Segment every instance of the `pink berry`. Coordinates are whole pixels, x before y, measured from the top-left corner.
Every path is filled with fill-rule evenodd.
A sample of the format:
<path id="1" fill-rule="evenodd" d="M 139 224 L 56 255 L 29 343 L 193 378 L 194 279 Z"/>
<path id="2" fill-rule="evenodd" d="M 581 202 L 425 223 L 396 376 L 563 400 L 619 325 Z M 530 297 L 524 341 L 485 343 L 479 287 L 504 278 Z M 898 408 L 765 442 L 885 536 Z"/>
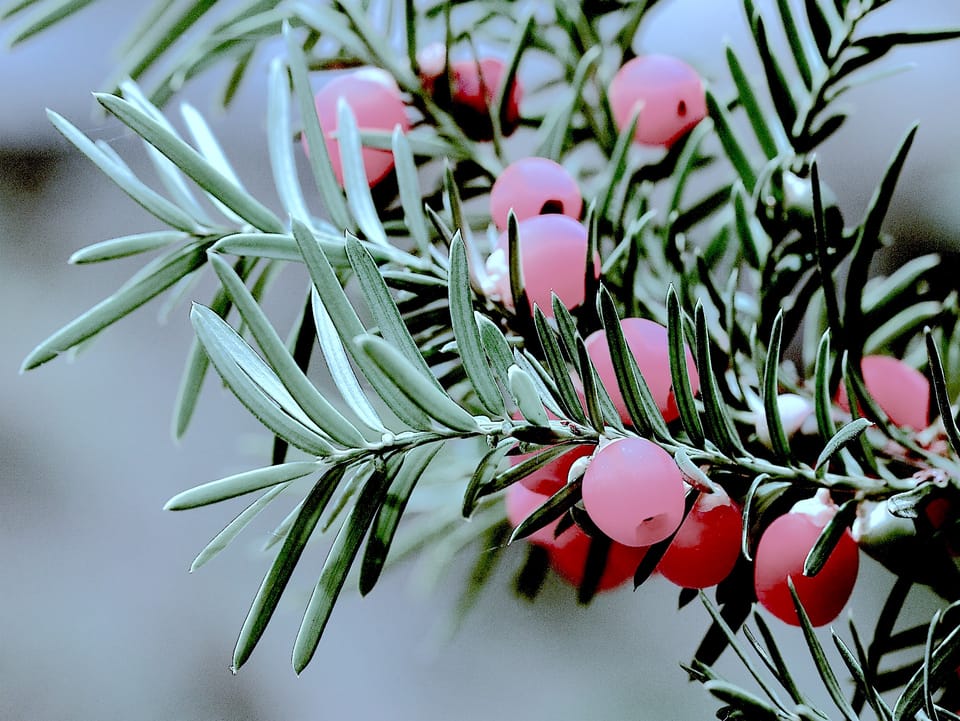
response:
<path id="1" fill-rule="evenodd" d="M 554 291 L 568 309 L 584 303 L 587 247 L 587 230 L 581 223 L 564 215 L 540 215 L 521 221 L 518 225 L 521 262 L 526 292 L 532 308 L 535 303 L 549 317 L 553 317 L 551 295 Z M 499 236 L 496 248 L 486 262 L 487 272 L 490 276 L 492 292 L 497 293 L 506 307 L 513 307 L 509 273 L 509 251 L 507 231 Z M 599 256 L 594 257 L 595 278 L 599 276 Z"/>
<path id="2" fill-rule="evenodd" d="M 926 428 L 929 424 L 930 385 L 926 377 L 920 372 L 902 361 L 888 356 L 873 355 L 862 358 L 861 368 L 867 391 L 895 425 L 920 430 Z M 845 385 L 841 384 L 836 397 L 837 404 L 848 412 L 850 407 Z"/>
<path id="3" fill-rule="evenodd" d="M 585 473 L 582 485 L 583 503 L 588 514 L 597 527 L 614 540 L 628 546 L 649 546 L 670 536 L 680 526 L 684 510 L 685 485 L 681 474 L 671 455 L 649 440 L 633 437 L 615 440 L 597 451 Z"/>
<path id="4" fill-rule="evenodd" d="M 669 364 L 669 346 L 667 329 L 654 321 L 640 318 L 624 318 L 620 324 L 628 347 L 633 355 L 657 405 L 666 421 L 670 422 L 679 417 Z M 605 333 L 601 330 L 590 334 L 585 341 L 586 348 L 603 384 L 624 421 L 629 421 L 629 414 L 617 382 Z M 695 394 L 699 389 L 699 378 L 690 348 L 684 345 L 686 366 L 692 389 Z"/>
<path id="5" fill-rule="evenodd" d="M 374 74 L 365 69 L 335 77 L 320 89 L 315 97 L 315 104 L 321 127 L 324 131 L 325 143 L 337 181 L 343 186 L 343 173 L 338 142 L 335 137 L 338 125 L 338 102 L 341 97 L 348 103 L 355 116 L 359 129 L 392 131 L 397 124 L 405 131 L 409 130 L 410 124 L 406 114 L 406 107 L 395 84 L 385 72 Z M 393 153 L 388 150 L 364 147 L 361 152 L 368 183 L 372 187 L 385 178 L 394 166 Z M 304 139 L 304 149 L 308 150 Z"/>
<path id="6" fill-rule="evenodd" d="M 823 626 L 838 616 L 850 597 L 857 577 L 859 562 L 858 547 L 849 531 L 844 531 L 839 542 L 818 574 L 812 577 L 803 576 L 804 561 L 830 517 L 816 517 L 804 513 L 790 512 L 774 520 L 762 535 L 755 554 L 755 589 L 759 603 L 776 617 L 791 625 L 799 626 L 799 619 L 795 610 L 787 582 L 788 577 L 792 580 L 804 608 L 814 626 Z"/>
<path id="7" fill-rule="evenodd" d="M 535 510 L 548 500 L 549 495 L 538 493 L 519 483 L 514 483 L 507 488 L 505 494 L 505 502 L 507 519 L 511 526 L 515 528 Z M 563 532 L 559 539 L 554 535 L 559 521 L 555 521 L 547 526 L 527 536 L 526 541 L 547 547 L 556 546 L 561 539 L 569 540 L 571 534 L 577 532 L 573 527 Z"/>
<path id="8" fill-rule="evenodd" d="M 513 210 L 519 221 L 539 215 L 558 213 L 577 219 L 580 215 L 583 203 L 577 183 L 564 167 L 550 159 L 538 157 L 527 157 L 510 164 L 498 177 L 492 187 L 490 195 L 491 216 L 498 230 L 506 230 L 509 210 Z"/>
<path id="9" fill-rule="evenodd" d="M 583 584 L 591 537 L 575 526 L 560 536 L 560 542 L 547 548 L 551 565 L 558 575 L 572 585 L 578 587 Z M 646 553 L 647 548 L 642 548 L 626 546 L 613 541 L 610 546 L 604 571 L 598 583 L 597 591 L 606 591 L 619 587 L 634 577 L 636 570 Z"/>
<path id="10" fill-rule="evenodd" d="M 640 144 L 670 146 L 682 137 L 703 119 L 707 113 L 704 89 L 699 75 L 686 63 L 672 56 L 651 54 L 634 58 L 622 66 L 615 75 L 609 89 L 609 98 L 615 122 L 619 130 L 628 125 L 635 109 L 639 106 L 640 112 L 634 138 Z"/>
<path id="11" fill-rule="evenodd" d="M 451 112 L 467 136 L 475 140 L 489 140 L 493 134 L 488 108 L 493 102 L 506 69 L 505 63 L 500 59 L 488 57 L 477 61 L 472 59 L 458 61 L 451 64 L 451 86 L 450 90 Z M 522 89 L 519 82 L 515 81 L 505 97 L 501 128 L 504 135 L 510 135 L 519 124 L 519 104 L 522 97 Z"/>
<path id="12" fill-rule="evenodd" d="M 741 546 L 742 522 L 741 508 L 721 490 L 711 493 L 705 493 L 700 495 L 658 564 L 657 570 L 672 583 L 687 588 L 706 588 L 718 584 L 729 575 L 738 560 Z"/>

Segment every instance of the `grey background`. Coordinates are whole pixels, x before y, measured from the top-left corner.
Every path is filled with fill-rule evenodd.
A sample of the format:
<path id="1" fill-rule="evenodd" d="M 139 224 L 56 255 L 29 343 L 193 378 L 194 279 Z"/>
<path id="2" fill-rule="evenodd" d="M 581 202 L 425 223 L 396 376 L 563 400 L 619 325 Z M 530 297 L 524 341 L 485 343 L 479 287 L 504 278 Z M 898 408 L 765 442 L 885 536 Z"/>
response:
<path id="1" fill-rule="evenodd" d="M 715 705 L 701 688 L 687 684 L 677 663 L 688 659 L 708 621 L 696 602 L 677 614 L 675 589 L 657 578 L 636 593 L 626 590 L 602 596 L 588 609 L 577 608 L 571 590 L 552 584 L 535 605 L 513 599 L 507 573 L 490 583 L 478 608 L 451 640 L 441 633 L 463 575 L 456 571 L 430 595 L 417 591 L 417 567 L 399 567 L 365 600 L 346 590 L 313 663 L 298 680 L 289 666 L 290 649 L 322 548 L 307 556 L 259 649 L 237 677 L 228 672 L 233 642 L 271 556 L 261 553 L 257 529 L 251 529 L 227 552 L 196 574 L 186 574 L 190 559 L 243 506 L 227 505 L 180 514 L 162 512 L 163 501 L 188 486 L 263 464 L 266 436 L 232 397 L 211 382 L 186 439 L 174 444 L 169 431 L 174 395 L 191 333 L 183 304 L 157 323 L 158 302 L 113 328 L 72 362 L 62 358 L 22 377 L 16 372 L 23 358 L 43 337 L 109 293 L 138 267 L 137 261 L 71 269 L 65 261 L 72 251 L 98 240 L 159 227 L 48 126 L 42 108 L 53 107 L 94 138 L 104 138 L 150 179 L 143 151 L 121 127 L 97 114 L 89 95 L 110 72 L 111 52 L 142 8 L 115 1 L 98 3 L 71 22 L 0 56 L 0 622 L 0 719 L 13 721 L 211 719 L 305 721 L 309 719 L 685 719 L 712 718 Z M 894 52 L 886 66 L 915 61 L 917 68 L 849 95 L 855 118 L 822 152 L 822 173 L 851 219 L 863 211 L 879 173 L 909 122 L 922 123 L 887 226 L 926 245 L 948 248 L 956 242 L 958 171 L 956 80 L 960 42 Z M 641 48 L 679 53 L 720 84 L 725 79 L 721 39 L 745 44 L 740 4 L 679 0 L 658 11 L 640 40 Z M 209 119 L 248 187 L 276 208 L 265 159 L 263 57 L 234 109 L 225 116 L 214 104 L 219 80 L 191 85 L 187 96 Z M 960 25 L 960 9 L 953 1 L 900 1 L 885 13 L 889 26 Z M 850 608 L 866 628 L 892 579 L 867 560 Z M 782 629 L 801 677 L 814 678 L 795 629 Z M 919 593 L 910 602 L 919 617 L 935 602 Z M 726 658 L 720 667 L 735 679 L 744 680 L 736 663 Z M 286 275 L 299 298 L 300 276 Z M 291 311 L 277 304 L 281 327 Z M 206 285 L 194 297 L 209 298 Z"/>

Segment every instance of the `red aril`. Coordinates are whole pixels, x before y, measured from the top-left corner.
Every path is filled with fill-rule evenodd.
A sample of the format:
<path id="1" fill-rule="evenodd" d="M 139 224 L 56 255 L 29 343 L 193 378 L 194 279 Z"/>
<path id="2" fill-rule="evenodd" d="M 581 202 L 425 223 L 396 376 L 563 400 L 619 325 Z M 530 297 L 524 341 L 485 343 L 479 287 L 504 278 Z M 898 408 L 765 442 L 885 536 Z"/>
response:
<path id="1" fill-rule="evenodd" d="M 576 460 L 592 454 L 597 446 L 590 444 L 583 444 L 575 446 L 552 461 L 521 479 L 519 483 L 536 493 L 550 495 L 561 489 L 567 482 L 570 470 Z M 510 456 L 510 463 L 515 466 L 535 453 L 533 453 Z"/>
<path id="2" fill-rule="evenodd" d="M 700 495 L 658 564 L 657 570 L 672 583 L 687 588 L 704 588 L 716 585 L 726 578 L 734 568 L 740 553 L 742 529 L 742 512 L 738 504 L 720 489 L 712 493 L 704 493 Z"/>
<path id="3" fill-rule="evenodd" d="M 926 428 L 929 424 L 930 385 L 926 377 L 919 371 L 896 358 L 879 355 L 869 355 L 862 358 L 861 369 L 867 391 L 895 425 L 920 430 Z M 837 404 L 846 411 L 850 410 L 849 400 L 846 391 L 845 385 L 841 384 L 836 397 Z"/>
<path id="4" fill-rule="evenodd" d="M 575 526 L 572 533 L 566 532 L 560 536 L 560 542 L 547 548 L 551 565 L 558 575 L 572 585 L 578 587 L 583 583 L 591 541 L 591 537 Z M 636 570 L 646 553 L 647 548 L 629 547 L 613 541 L 610 545 L 605 568 L 597 587 L 597 591 L 606 591 L 619 587 L 634 577 Z"/>
<path id="5" fill-rule="evenodd" d="M 343 172 L 338 141 L 334 138 L 338 127 L 338 102 L 342 97 L 351 108 L 360 130 L 372 130 L 393 131 L 398 124 L 404 131 L 409 130 L 410 124 L 406 112 L 406 106 L 395 83 L 385 72 L 374 69 L 363 69 L 335 77 L 320 89 L 315 96 L 315 105 L 334 173 L 339 183 L 343 185 Z M 367 180 L 371 187 L 383 180 L 390 172 L 394 165 L 393 153 L 388 150 L 364 147 L 361 152 Z M 304 150 L 309 151 L 304 138 Z"/>
<path id="6" fill-rule="evenodd" d="M 505 494 L 505 500 L 507 520 L 514 529 L 535 510 L 548 500 L 549 495 L 535 492 L 520 483 L 514 483 L 507 488 Z M 559 521 L 555 521 L 525 538 L 529 542 L 548 547 L 556 545 L 559 539 L 554 535 Z M 560 539 L 568 539 L 574 531 L 572 527 L 560 535 Z"/>
<path id="7" fill-rule="evenodd" d="M 615 122 L 619 130 L 627 126 L 635 109 L 640 111 L 634 137 L 635 142 L 650 145 L 670 146 L 687 133 L 707 115 L 704 87 L 699 76 L 689 65 L 672 56 L 651 54 L 634 58 L 622 66 L 613 78 L 608 94 Z"/>
<path id="8" fill-rule="evenodd" d="M 584 507 L 595 525 L 613 540 L 628 546 L 649 546 L 668 537 L 677 529 L 683 517 L 686 487 L 681 474 L 671 455 L 655 444 L 643 438 L 629 437 L 615 440 L 602 447 L 596 452 L 585 473 L 582 485 Z"/>
<path id="9" fill-rule="evenodd" d="M 423 48 L 417 55 L 422 84 L 425 90 L 432 95 L 438 104 L 448 109 L 466 136 L 474 140 L 484 141 L 493 138 L 493 128 L 490 115 L 490 107 L 494 101 L 506 69 L 505 63 L 497 58 L 467 59 L 451 62 L 449 92 L 441 92 L 445 89 L 444 77 L 445 50 L 441 44 L 436 43 Z M 501 117 L 501 129 L 504 135 L 511 135 L 520 122 L 519 106 L 523 93 L 519 81 L 515 79 L 505 96 Z"/>
<path id="10" fill-rule="evenodd" d="M 564 167 L 550 159 L 538 157 L 527 157 L 516 161 L 507 166 L 493 184 L 490 195 L 491 218 L 500 231 L 507 229 L 507 218 L 511 208 L 519 221 L 544 214 L 563 214 L 578 220 L 582 209 L 582 196 L 575 180 Z"/>
<path id="11" fill-rule="evenodd" d="M 624 318 L 620 323 L 628 347 L 633 355 L 657 405 L 667 422 L 675 421 L 679 414 L 673 389 L 670 368 L 668 335 L 665 327 L 653 321 L 640 318 Z M 619 389 L 605 333 L 601 330 L 590 334 L 585 341 L 586 348 L 604 386 L 608 392 L 623 420 L 629 422 L 630 418 L 625 402 Z M 694 394 L 699 391 L 699 378 L 692 354 L 686 344 L 684 348 L 687 371 Z"/>
<path id="12" fill-rule="evenodd" d="M 821 626 L 835 620 L 849 599 L 856 580 L 859 564 L 859 550 L 849 530 L 845 530 L 837 545 L 818 574 L 811 577 L 803 576 L 803 566 L 807 556 L 829 519 L 830 514 L 811 515 L 807 513 L 792 511 L 773 521 L 762 535 L 755 554 L 755 589 L 759 603 L 776 617 L 791 625 L 800 625 L 787 582 L 788 577 L 792 580 L 805 611 L 814 626 Z"/>
<path id="13" fill-rule="evenodd" d="M 532 307 L 537 304 L 547 317 L 553 317 L 551 293 L 555 292 L 568 309 L 584 303 L 587 248 L 587 229 L 578 221 L 563 215 L 541 215 L 521 221 L 518 225 L 520 255 L 526 294 Z M 508 234 L 504 231 L 499 237 L 496 248 L 487 261 L 486 267 L 490 282 L 490 292 L 496 294 L 507 307 L 513 308 L 513 300 L 510 288 Z M 595 275 L 599 277 L 599 257 L 594 258 Z"/>

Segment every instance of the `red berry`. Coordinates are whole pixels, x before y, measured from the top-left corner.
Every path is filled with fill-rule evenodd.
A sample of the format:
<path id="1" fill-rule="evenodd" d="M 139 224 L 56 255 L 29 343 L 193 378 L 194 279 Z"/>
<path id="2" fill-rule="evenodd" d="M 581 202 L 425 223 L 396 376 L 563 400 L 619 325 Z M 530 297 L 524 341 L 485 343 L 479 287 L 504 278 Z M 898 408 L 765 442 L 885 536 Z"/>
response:
<path id="1" fill-rule="evenodd" d="M 526 293 L 532 307 L 537 304 L 547 317 L 553 317 L 551 293 L 555 292 L 568 309 L 584 303 L 587 247 L 587 229 L 580 223 L 564 215 L 542 215 L 523 220 L 518 225 L 521 262 Z M 513 308 L 513 301 L 510 289 L 508 236 L 506 231 L 499 236 L 496 248 L 487 261 L 486 265 L 491 284 L 490 291 L 498 294 L 505 306 Z M 594 258 L 595 276 L 599 277 L 599 257 Z"/>
<path id="2" fill-rule="evenodd" d="M 689 65 L 674 57 L 663 55 L 647 55 L 634 58 L 622 66 L 615 75 L 609 89 L 609 98 L 615 122 L 620 129 L 628 125 L 635 108 L 639 105 L 640 111 L 634 139 L 639 144 L 670 146 L 689 131 L 707 115 L 704 89 L 700 77 Z"/>
<path id="3" fill-rule="evenodd" d="M 343 186 L 343 174 L 338 141 L 334 138 L 338 127 L 338 102 L 341 97 L 348 103 L 355 116 L 359 129 L 392 131 L 397 124 L 405 131 L 409 130 L 410 124 L 406 114 L 406 106 L 395 83 L 386 72 L 363 69 L 335 77 L 320 89 L 315 97 L 315 104 L 321 127 L 324 131 L 325 143 L 337 181 Z M 393 153 L 388 150 L 364 147 L 361 152 L 368 183 L 371 187 L 385 178 L 394 166 Z M 308 151 L 304 138 L 304 149 Z"/>
<path id="4" fill-rule="evenodd" d="M 902 361 L 888 356 L 873 355 L 862 358 L 861 369 L 866 387 L 871 396 L 895 425 L 921 430 L 929 425 L 930 386 L 926 377 L 920 372 Z M 849 400 L 846 391 L 845 385 L 841 384 L 836 397 L 837 404 L 846 411 L 850 410 Z"/>
<path id="5" fill-rule="evenodd" d="M 594 456 L 584 475 L 582 486 L 584 508 L 597 527 L 614 540 L 627 546 L 649 546 L 666 538 L 676 530 L 683 517 L 686 488 L 681 474 L 671 455 L 650 441 L 633 436 L 616 440 L 599 449 Z"/>
<path id="6" fill-rule="evenodd" d="M 669 349 L 667 329 L 656 322 L 640 318 L 625 318 L 620 323 L 627 345 L 632 353 L 657 405 L 667 423 L 675 420 L 679 415 L 672 384 L 669 361 Z M 586 348 L 603 384 L 624 421 L 629 421 L 629 414 L 618 385 L 605 334 L 602 330 L 590 334 L 585 342 Z M 685 344 L 685 358 L 688 375 L 694 394 L 699 390 L 699 378 L 691 352 Z"/>
<path id="7" fill-rule="evenodd" d="M 579 219 L 583 202 L 577 183 L 564 167 L 550 159 L 538 157 L 527 157 L 514 162 L 505 168 L 493 184 L 490 195 L 491 218 L 499 230 L 506 230 L 508 213 L 512 209 L 519 221 L 539 215 L 557 213 Z"/>
<path id="8" fill-rule="evenodd" d="M 550 495 L 556 492 L 566 485 L 570 470 L 576 460 L 591 455 L 595 449 L 594 445 L 583 444 L 575 446 L 544 466 L 521 479 L 519 483 L 536 493 Z M 511 464 L 516 465 L 534 454 L 523 454 L 509 457 Z"/>
<path id="9" fill-rule="evenodd" d="M 489 108 L 493 102 L 506 69 L 505 63 L 500 59 L 488 57 L 477 61 L 472 59 L 458 61 L 451 64 L 451 86 L 450 90 L 451 112 L 467 136 L 475 140 L 488 140 L 493 136 Z M 503 135 L 510 135 L 519 124 L 519 104 L 522 97 L 522 90 L 519 81 L 515 81 L 506 94 L 501 120 Z"/>
<path id="10" fill-rule="evenodd" d="M 515 483 L 506 488 L 505 499 L 507 521 L 515 528 L 535 510 L 549 499 L 549 495 L 535 492 L 519 483 Z M 527 536 L 526 541 L 548 547 L 556 546 L 559 540 L 554 534 L 559 521 L 555 521 L 547 526 Z M 561 534 L 560 539 L 569 540 L 572 533 L 576 532 L 572 526 Z"/>
<path id="11" fill-rule="evenodd" d="M 551 565 L 558 575 L 572 585 L 578 587 L 583 583 L 585 569 L 591 542 L 591 537 L 575 526 L 568 538 L 569 531 L 561 535 L 561 542 L 549 547 L 548 551 Z M 647 548 L 629 547 L 613 541 L 610 546 L 604 571 L 599 581 L 597 591 L 605 591 L 618 587 L 634 577 L 635 572 L 646 553 Z"/>
<path id="12" fill-rule="evenodd" d="M 591 537 L 574 524 L 557 537 L 555 533 L 559 521 L 556 521 L 526 537 L 527 541 L 546 548 L 552 568 L 567 582 L 578 587 L 582 584 L 591 541 Z M 615 542 L 611 542 L 606 565 L 598 585 L 597 591 L 604 591 L 616 588 L 632 578 L 647 549 L 624 546 Z M 518 482 L 507 488 L 505 496 L 507 519 L 512 526 L 516 527 L 537 508 L 547 500 L 548 496 L 532 492 Z"/>
<path id="13" fill-rule="evenodd" d="M 711 493 L 704 493 L 700 495 L 658 564 L 657 570 L 672 583 L 687 588 L 705 588 L 718 584 L 729 575 L 738 560 L 741 546 L 742 522 L 741 508 L 721 490 Z"/>
<path id="14" fill-rule="evenodd" d="M 837 617 L 849 599 L 856 580 L 859 563 L 858 546 L 848 530 L 844 532 L 835 548 L 818 574 L 812 577 L 803 576 L 803 568 L 806 557 L 829 519 L 829 515 L 816 517 L 805 513 L 791 512 L 776 519 L 763 533 L 755 553 L 755 589 L 759 603 L 776 617 L 791 625 L 800 625 L 786 580 L 791 578 L 806 612 L 814 626 L 826 625 Z"/>

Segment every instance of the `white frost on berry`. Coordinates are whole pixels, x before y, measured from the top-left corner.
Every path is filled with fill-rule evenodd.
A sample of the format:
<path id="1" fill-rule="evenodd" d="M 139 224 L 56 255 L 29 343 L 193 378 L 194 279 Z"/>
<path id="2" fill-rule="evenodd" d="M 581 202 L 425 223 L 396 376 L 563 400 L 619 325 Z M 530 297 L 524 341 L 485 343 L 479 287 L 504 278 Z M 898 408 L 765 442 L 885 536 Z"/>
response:
<path id="1" fill-rule="evenodd" d="M 399 93 L 400 89 L 394 77 L 384 69 L 375 67 L 363 67 L 353 72 L 352 78 L 366 80 L 378 83 L 386 88 Z"/>
<path id="2" fill-rule="evenodd" d="M 509 265 L 506 252 L 502 248 L 498 248 L 489 255 L 484 265 L 485 275 L 479 279 L 480 286 L 486 296 L 492 300 L 502 302 L 506 305 L 511 299 L 510 294 L 502 292 L 505 286 L 509 289 Z"/>
<path id="3" fill-rule="evenodd" d="M 811 517 L 820 527 L 824 527 L 836 513 L 838 507 L 834 502 L 828 489 L 824 488 L 820 488 L 813 497 L 799 501 L 791 508 L 790 513 L 801 514 Z"/>
<path id="4" fill-rule="evenodd" d="M 799 432 L 804 432 L 808 430 L 805 426 L 809 419 L 814 418 L 814 405 L 810 400 L 797 394 L 785 393 L 777 396 L 777 406 L 783 428 L 788 439 L 793 437 Z M 768 448 L 772 447 L 765 411 L 761 399 L 755 394 L 748 392 L 747 402 L 753 412 L 755 429 L 758 439 Z"/>

